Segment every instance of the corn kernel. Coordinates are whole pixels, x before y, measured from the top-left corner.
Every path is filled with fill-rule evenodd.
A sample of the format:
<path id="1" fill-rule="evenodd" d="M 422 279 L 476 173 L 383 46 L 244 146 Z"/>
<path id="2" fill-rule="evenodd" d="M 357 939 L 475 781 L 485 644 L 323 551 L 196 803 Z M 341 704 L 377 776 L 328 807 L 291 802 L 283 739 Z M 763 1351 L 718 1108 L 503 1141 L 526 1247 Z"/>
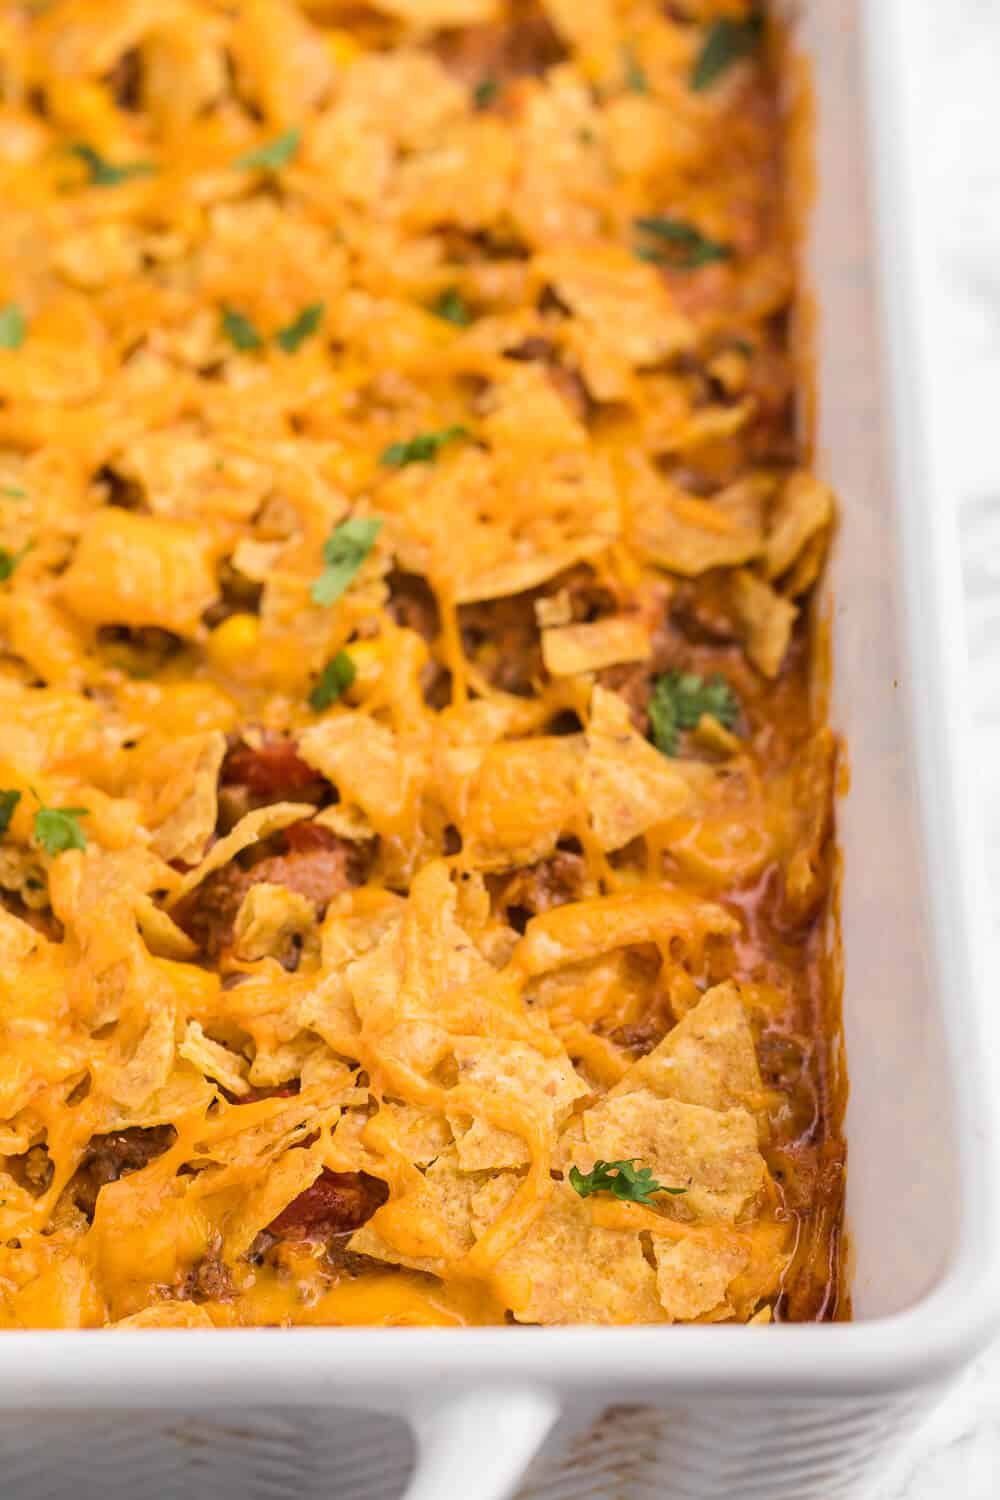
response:
<path id="1" fill-rule="evenodd" d="M 231 669 L 244 665 L 248 656 L 254 652 L 258 642 L 260 626 L 257 616 L 247 613 L 236 613 L 223 621 L 212 631 L 207 644 L 207 654 L 214 665 L 221 669 Z"/>
<path id="2" fill-rule="evenodd" d="M 364 49 L 349 32 L 338 29 L 332 29 L 326 33 L 325 39 L 328 52 L 334 63 L 340 66 L 348 66 L 355 61 L 363 54 Z"/>

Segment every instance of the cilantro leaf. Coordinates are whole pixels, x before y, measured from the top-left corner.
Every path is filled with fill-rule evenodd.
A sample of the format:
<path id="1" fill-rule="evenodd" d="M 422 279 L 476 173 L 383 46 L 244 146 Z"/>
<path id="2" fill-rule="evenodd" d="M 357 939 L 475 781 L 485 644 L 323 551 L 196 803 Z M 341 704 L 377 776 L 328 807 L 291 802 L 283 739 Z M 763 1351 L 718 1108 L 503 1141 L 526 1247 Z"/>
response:
<path id="1" fill-rule="evenodd" d="M 6 548 L 0 547 L 0 583 L 6 582 L 13 575 L 20 563 L 32 548 L 33 543 L 29 542 L 18 551 L 13 553 Z"/>
<path id="2" fill-rule="evenodd" d="M 19 486 L 13 485 L 2 485 L 0 488 L 0 494 L 6 497 L 18 499 L 27 498 L 27 491 Z"/>
<path id="3" fill-rule="evenodd" d="M 245 153 L 234 161 L 233 166 L 238 169 L 252 170 L 261 169 L 279 170 L 289 162 L 297 152 L 301 139 L 301 131 L 297 128 L 293 127 L 269 143 Z"/>
<path id="4" fill-rule="evenodd" d="M 680 732 L 696 727 L 703 715 L 713 715 L 726 729 L 732 729 L 739 717 L 739 704 L 724 678 L 718 674 L 706 682 L 701 676 L 672 670 L 656 679 L 648 708 L 654 745 L 665 755 L 676 756 L 678 749 Z"/>
<path id="5" fill-rule="evenodd" d="M 755 49 L 763 34 L 763 15 L 755 12 L 746 22 L 724 17 L 713 23 L 707 33 L 692 70 L 690 82 L 693 90 L 699 92 L 708 90 L 724 72 Z"/>
<path id="6" fill-rule="evenodd" d="M 49 808 L 42 806 L 34 816 L 34 836 L 52 856 L 72 848 L 82 850 L 86 848 L 86 838 L 77 820 L 90 814 L 87 808 Z"/>
<path id="7" fill-rule="evenodd" d="M 307 306 L 291 323 L 277 332 L 274 339 L 286 353 L 296 352 L 302 343 L 316 332 L 324 315 L 325 303 L 319 302 Z"/>
<path id="8" fill-rule="evenodd" d="M 442 292 L 431 307 L 431 311 L 440 318 L 458 327 L 463 327 L 472 323 L 472 313 L 461 294 L 456 287 L 451 287 Z"/>
<path id="9" fill-rule="evenodd" d="M 224 306 L 221 312 L 222 330 L 237 349 L 244 352 L 256 351 L 263 347 L 263 340 L 252 322 L 236 311 Z"/>
<path id="10" fill-rule="evenodd" d="M 354 682 L 356 675 L 356 668 L 353 660 L 347 652 L 340 650 L 327 662 L 308 697 L 309 706 L 318 714 L 333 704 Z"/>
<path id="11" fill-rule="evenodd" d="M 69 150 L 85 164 L 89 172 L 90 185 L 106 187 L 115 186 L 131 179 L 156 174 L 157 168 L 150 162 L 133 162 L 117 165 L 110 162 L 91 146 L 84 143 L 77 143 L 70 146 Z"/>
<path id="12" fill-rule="evenodd" d="M 402 467 L 415 462 L 428 462 L 434 459 L 441 447 L 449 442 L 468 436 L 467 429 L 460 425 L 455 425 L 437 432 L 419 434 L 408 440 L 395 443 L 388 446 L 381 455 L 381 464 L 392 467 Z"/>
<path id="13" fill-rule="evenodd" d="M 569 1170 L 569 1183 L 583 1199 L 599 1192 L 608 1192 L 618 1199 L 643 1204 L 651 1203 L 653 1193 L 679 1195 L 686 1192 L 687 1188 L 671 1187 L 660 1184 L 653 1179 L 651 1168 L 636 1168 L 634 1159 L 607 1162 L 599 1159 L 591 1172 L 584 1174 L 574 1165 Z"/>
<path id="14" fill-rule="evenodd" d="M 9 303 L 0 311 L 0 348 L 15 350 L 23 344 L 27 331 L 27 323 L 22 310 L 17 304 Z"/>
<path id="15" fill-rule="evenodd" d="M 500 83 L 495 77 L 487 76 L 480 80 L 476 85 L 473 91 L 473 98 L 474 106 L 478 111 L 486 110 L 493 103 L 500 91 Z"/>
<path id="16" fill-rule="evenodd" d="M 634 222 L 636 229 L 658 243 L 640 245 L 636 252 L 639 258 L 679 269 L 693 269 L 732 257 L 732 248 L 705 235 L 692 224 L 669 216 L 638 217 Z"/>
<path id="17" fill-rule="evenodd" d="M 630 91 L 639 94 L 649 94 L 648 78 L 639 61 L 632 46 L 628 45 L 622 49 L 622 58 L 624 66 L 624 80 L 626 88 Z"/>
<path id="18" fill-rule="evenodd" d="M 22 793 L 18 790 L 0 790 L 0 837 L 6 832 L 9 826 L 16 808 L 21 799 Z"/>
<path id="19" fill-rule="evenodd" d="M 329 606 L 342 595 L 369 554 L 383 525 L 382 520 L 377 518 L 352 517 L 334 528 L 323 547 L 324 569 L 312 586 L 311 597 L 316 605 Z"/>

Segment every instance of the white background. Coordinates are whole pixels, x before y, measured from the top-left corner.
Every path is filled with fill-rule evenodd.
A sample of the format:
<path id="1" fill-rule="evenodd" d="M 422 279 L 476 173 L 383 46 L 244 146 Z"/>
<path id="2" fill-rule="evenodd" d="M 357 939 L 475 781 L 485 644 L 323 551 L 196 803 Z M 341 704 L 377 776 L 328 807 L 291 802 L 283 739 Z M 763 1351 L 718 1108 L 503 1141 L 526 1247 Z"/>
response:
<path id="1" fill-rule="evenodd" d="M 951 439 L 952 502 L 958 509 L 962 536 L 977 745 L 982 773 L 994 923 L 1000 934 L 1000 0 L 912 0 L 915 27 L 925 30 L 934 87 L 928 94 L 921 172 L 933 211 L 926 222 L 936 225 L 938 280 L 937 304 L 926 311 L 934 326 L 936 399 Z M 1000 1351 L 999 1347 L 977 1365 L 897 1463 L 871 1500 L 996 1500 L 1000 1493 Z M 997 963 L 997 1002 L 1000 1006 L 1000 967 Z"/>

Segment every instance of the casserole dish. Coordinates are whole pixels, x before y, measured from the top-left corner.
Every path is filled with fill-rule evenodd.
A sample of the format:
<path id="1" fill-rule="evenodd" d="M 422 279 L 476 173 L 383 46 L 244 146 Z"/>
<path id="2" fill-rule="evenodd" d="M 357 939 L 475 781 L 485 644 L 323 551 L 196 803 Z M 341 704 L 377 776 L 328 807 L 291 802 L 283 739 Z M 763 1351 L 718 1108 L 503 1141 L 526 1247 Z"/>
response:
<path id="1" fill-rule="evenodd" d="M 803 41 L 818 57 L 821 201 L 814 225 L 814 273 L 822 315 L 820 457 L 843 497 L 845 514 L 832 579 L 836 720 L 851 748 L 852 785 L 840 813 L 844 855 L 845 1019 L 853 1075 L 848 1136 L 857 1143 L 851 1180 L 855 1325 L 746 1333 L 734 1329 L 473 1331 L 457 1334 L 321 1331 L 203 1335 L 16 1334 L 6 1338 L 2 1394 L 8 1420 L 19 1494 L 59 1466 L 77 1471 L 89 1440 L 108 1486 L 142 1483 L 160 1495 L 190 1485 L 191 1453 L 206 1487 L 226 1481 L 260 1494 L 302 1489 L 363 1496 L 402 1479 L 410 1459 L 400 1428 L 351 1416 L 338 1428 L 327 1406 L 407 1416 L 418 1438 L 419 1462 L 410 1497 L 509 1494 L 531 1453 L 564 1410 L 563 1436 L 612 1405 L 566 1481 L 537 1475 L 536 1494 L 598 1493 L 597 1483 L 669 1485 L 676 1494 L 846 1495 L 889 1439 L 910 1424 L 988 1333 L 993 1315 L 992 1265 L 997 1243 L 980 965 L 979 908 L 968 807 L 972 788 L 961 764 L 962 705 L 957 570 L 931 451 L 922 454 L 915 434 L 927 432 L 913 373 L 923 368 L 907 310 L 926 276 L 902 166 L 910 98 L 889 85 L 906 45 L 902 4 L 887 4 L 865 18 L 884 252 L 897 454 L 883 452 L 869 246 L 853 237 L 867 225 L 855 127 L 860 89 L 853 9 L 817 5 L 803 15 Z M 635 1455 L 653 1441 L 663 1454 L 645 1476 Z M 348 1432 L 363 1442 L 349 1463 L 343 1457 Z M 71 1421 L 61 1432 L 58 1412 L 100 1413 Z M 253 1479 L 232 1473 L 240 1453 Z"/>

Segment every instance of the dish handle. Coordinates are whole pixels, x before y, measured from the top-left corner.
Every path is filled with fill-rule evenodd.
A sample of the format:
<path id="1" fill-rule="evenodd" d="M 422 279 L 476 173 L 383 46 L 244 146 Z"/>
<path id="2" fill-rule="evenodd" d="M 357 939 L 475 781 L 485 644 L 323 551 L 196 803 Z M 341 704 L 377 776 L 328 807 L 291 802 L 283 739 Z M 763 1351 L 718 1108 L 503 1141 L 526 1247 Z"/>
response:
<path id="1" fill-rule="evenodd" d="M 417 1443 L 417 1458 L 414 1474 L 402 1500 L 508 1500 L 561 1413 L 556 1393 L 542 1388 L 478 1388 L 462 1393 L 427 1399 L 412 1410 L 410 1416 Z"/>

